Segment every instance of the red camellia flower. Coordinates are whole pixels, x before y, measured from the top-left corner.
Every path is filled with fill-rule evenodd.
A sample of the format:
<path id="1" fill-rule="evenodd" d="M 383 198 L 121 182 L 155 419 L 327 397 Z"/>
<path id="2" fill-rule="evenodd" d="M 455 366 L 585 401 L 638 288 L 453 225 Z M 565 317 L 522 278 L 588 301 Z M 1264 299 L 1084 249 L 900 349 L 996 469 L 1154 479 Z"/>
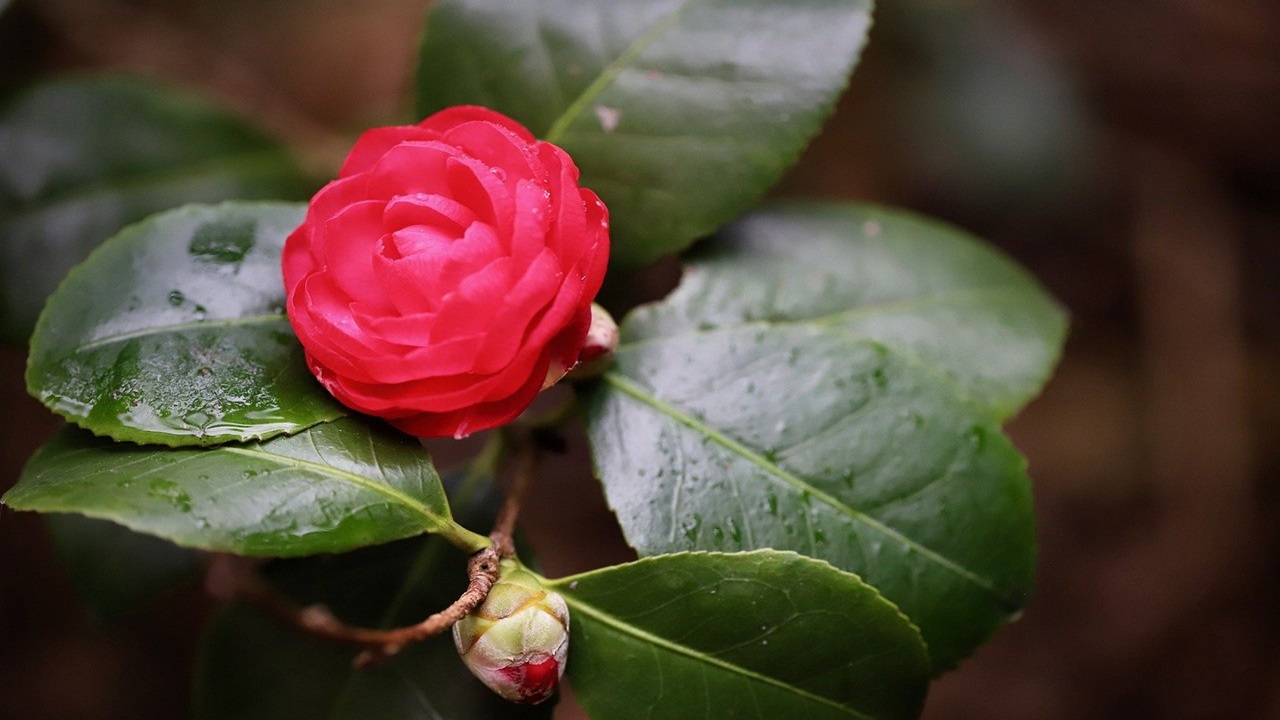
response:
<path id="1" fill-rule="evenodd" d="M 578 187 L 578 169 L 563 149 L 535 139 L 524 127 L 497 112 L 477 107 L 454 107 L 433 115 L 416 126 L 374 128 L 359 138 L 336 179 L 315 194 L 302 224 L 288 237 L 282 257 L 289 318 L 304 348 L 311 371 L 336 398 L 355 410 L 382 417 L 415 436 L 457 436 L 502 424 L 517 416 L 544 386 L 554 382 L 576 363 L 591 321 L 591 303 L 602 282 L 609 250 L 607 209 L 592 191 Z"/>

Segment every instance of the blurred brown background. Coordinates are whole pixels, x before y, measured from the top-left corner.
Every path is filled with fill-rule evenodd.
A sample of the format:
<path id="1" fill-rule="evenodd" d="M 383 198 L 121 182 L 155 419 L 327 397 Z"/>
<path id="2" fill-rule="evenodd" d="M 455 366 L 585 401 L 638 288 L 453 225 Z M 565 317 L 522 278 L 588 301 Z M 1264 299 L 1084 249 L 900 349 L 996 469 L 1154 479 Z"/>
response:
<path id="1" fill-rule="evenodd" d="M 987 238 L 1027 265 L 1072 312 L 1073 330 L 1062 365 L 1045 392 L 1009 429 L 1029 459 L 1037 496 L 1041 546 L 1039 590 L 1025 617 L 932 687 L 926 718 L 1128 718 L 1280 718 L 1280 214 L 1280 4 L 1270 0 L 1027 0 L 982 3 L 954 0 L 882 0 L 869 50 L 831 124 L 779 189 L 779 194 L 875 200 L 937 215 Z M 407 119 L 408 83 L 427 0 L 16 0 L 0 19 L 0 90 L 52 72 L 121 68 L 206 88 L 292 142 L 310 168 L 328 175 L 360 128 Z M 179 592 L 113 629 L 95 626 L 80 612 L 39 518 L 6 512 L 0 518 L 0 717 L 22 720 L 183 718 L 194 651 L 210 602 L 194 589 Z M 598 494 L 583 478 L 551 478 L 524 519 L 552 575 L 625 557 Z M 0 449 L 0 489 L 9 487 L 26 458 L 59 424 L 22 389 L 23 351 L 0 350 L 0 391 L 6 438 Z"/>

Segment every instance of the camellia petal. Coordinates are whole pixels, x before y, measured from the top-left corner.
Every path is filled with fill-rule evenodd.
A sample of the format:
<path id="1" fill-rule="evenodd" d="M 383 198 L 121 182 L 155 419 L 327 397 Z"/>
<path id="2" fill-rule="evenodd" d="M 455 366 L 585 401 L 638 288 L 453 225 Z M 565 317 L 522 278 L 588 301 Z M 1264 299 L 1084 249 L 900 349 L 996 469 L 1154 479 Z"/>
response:
<path id="1" fill-rule="evenodd" d="M 314 375 L 338 399 L 354 409 L 379 416 L 418 436 L 457 436 L 506 423 L 520 414 L 549 379 L 556 379 L 577 361 L 590 321 L 590 306 L 603 281 L 609 248 L 607 211 L 592 191 L 578 187 L 578 170 L 563 150 L 539 140 L 513 120 L 491 110 L 469 106 L 444 110 L 415 125 L 368 130 L 357 142 L 337 178 L 315 195 L 302 225 L 288 238 L 282 260 L 290 317 Z"/>

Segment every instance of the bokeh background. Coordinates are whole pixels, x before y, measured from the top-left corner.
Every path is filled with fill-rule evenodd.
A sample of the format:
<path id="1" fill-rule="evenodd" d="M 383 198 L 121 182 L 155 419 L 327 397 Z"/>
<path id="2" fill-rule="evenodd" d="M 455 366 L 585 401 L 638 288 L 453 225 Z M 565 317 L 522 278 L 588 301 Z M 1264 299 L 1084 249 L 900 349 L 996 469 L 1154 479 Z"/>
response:
<path id="1" fill-rule="evenodd" d="M 1105 719 L 1280 718 L 1280 220 L 1280 4 L 1270 0 L 882 0 L 868 51 L 831 123 L 777 190 L 778 195 L 874 200 L 939 216 L 987 238 L 1031 269 L 1072 314 L 1072 333 L 1055 379 L 1009 430 L 1029 459 L 1036 492 L 1041 551 L 1037 594 L 1026 615 L 932 688 L 926 718 Z M 293 147 L 309 170 L 328 175 L 361 128 L 408 119 L 408 85 L 428 0 L 13 0 L 0 14 L 0 94 L 53 74 L 120 69 L 199 88 L 258 121 Z M 80 609 L 40 517 L 0 514 L 0 717 L 18 720 L 136 720 L 184 718 L 201 626 L 213 606 L 194 583 L 111 625 L 94 622 Z M 627 558 L 599 494 L 585 476 L 548 476 L 524 516 L 527 529 L 550 575 Z M 60 424 L 22 390 L 23 348 L 0 349 L 0 491 L 12 484 L 26 458 Z M 658 286 L 670 276 L 659 270 L 648 280 Z M 558 716 L 581 718 L 568 702 Z"/>

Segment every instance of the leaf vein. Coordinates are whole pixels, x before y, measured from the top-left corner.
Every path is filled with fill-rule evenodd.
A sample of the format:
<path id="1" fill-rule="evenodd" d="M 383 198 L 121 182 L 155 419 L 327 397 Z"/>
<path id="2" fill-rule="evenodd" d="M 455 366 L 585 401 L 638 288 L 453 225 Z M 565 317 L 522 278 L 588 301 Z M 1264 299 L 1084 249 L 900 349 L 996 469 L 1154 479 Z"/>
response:
<path id="1" fill-rule="evenodd" d="M 770 686 L 793 694 L 816 703 L 836 709 L 852 717 L 864 720 L 873 720 L 869 716 L 830 699 L 687 646 L 678 644 L 622 621 L 585 602 L 578 596 L 566 594 L 565 599 L 574 612 L 581 613 L 620 633 L 646 643 L 657 659 L 658 648 L 695 660 L 706 666 L 713 666 L 750 681 L 747 685 L 758 708 L 758 702 L 754 688 L 757 683 Z"/>
<path id="2" fill-rule="evenodd" d="M 284 314 L 273 313 L 233 318 L 203 320 L 142 328 L 137 330 L 96 338 L 77 347 L 76 351 L 82 352 L 104 346 L 151 335 L 174 332 L 182 332 L 186 330 L 244 326 L 257 324 L 268 325 L 274 323 L 287 322 L 288 318 Z"/>
<path id="3" fill-rule="evenodd" d="M 380 483 L 351 472 L 329 465 L 272 453 L 257 449 L 222 446 L 219 450 L 271 462 L 284 466 L 293 466 L 315 472 L 348 482 L 392 500 L 398 504 L 419 514 L 429 522 L 423 528 L 427 531 L 437 530 L 447 524 L 447 519 L 433 511 L 417 499 L 385 483 Z M 314 438 L 309 438 L 314 448 Z"/>
<path id="4" fill-rule="evenodd" d="M 565 110 L 552 125 L 544 137 L 547 142 L 558 143 L 563 136 L 568 127 L 586 110 L 587 106 L 610 86 L 623 69 L 679 19 L 685 12 L 699 0 L 685 0 L 668 15 L 656 22 L 611 62 L 602 69 L 600 73 Z"/>
<path id="5" fill-rule="evenodd" d="M 701 434 L 786 484 L 877 532 L 890 539 L 910 547 L 927 560 L 991 594 L 1004 604 L 1016 604 L 1012 599 L 1006 598 L 988 581 L 963 566 L 890 527 L 850 506 L 777 465 L 740 442 L 648 392 L 627 378 L 611 371 L 603 379 L 623 393 Z"/>

